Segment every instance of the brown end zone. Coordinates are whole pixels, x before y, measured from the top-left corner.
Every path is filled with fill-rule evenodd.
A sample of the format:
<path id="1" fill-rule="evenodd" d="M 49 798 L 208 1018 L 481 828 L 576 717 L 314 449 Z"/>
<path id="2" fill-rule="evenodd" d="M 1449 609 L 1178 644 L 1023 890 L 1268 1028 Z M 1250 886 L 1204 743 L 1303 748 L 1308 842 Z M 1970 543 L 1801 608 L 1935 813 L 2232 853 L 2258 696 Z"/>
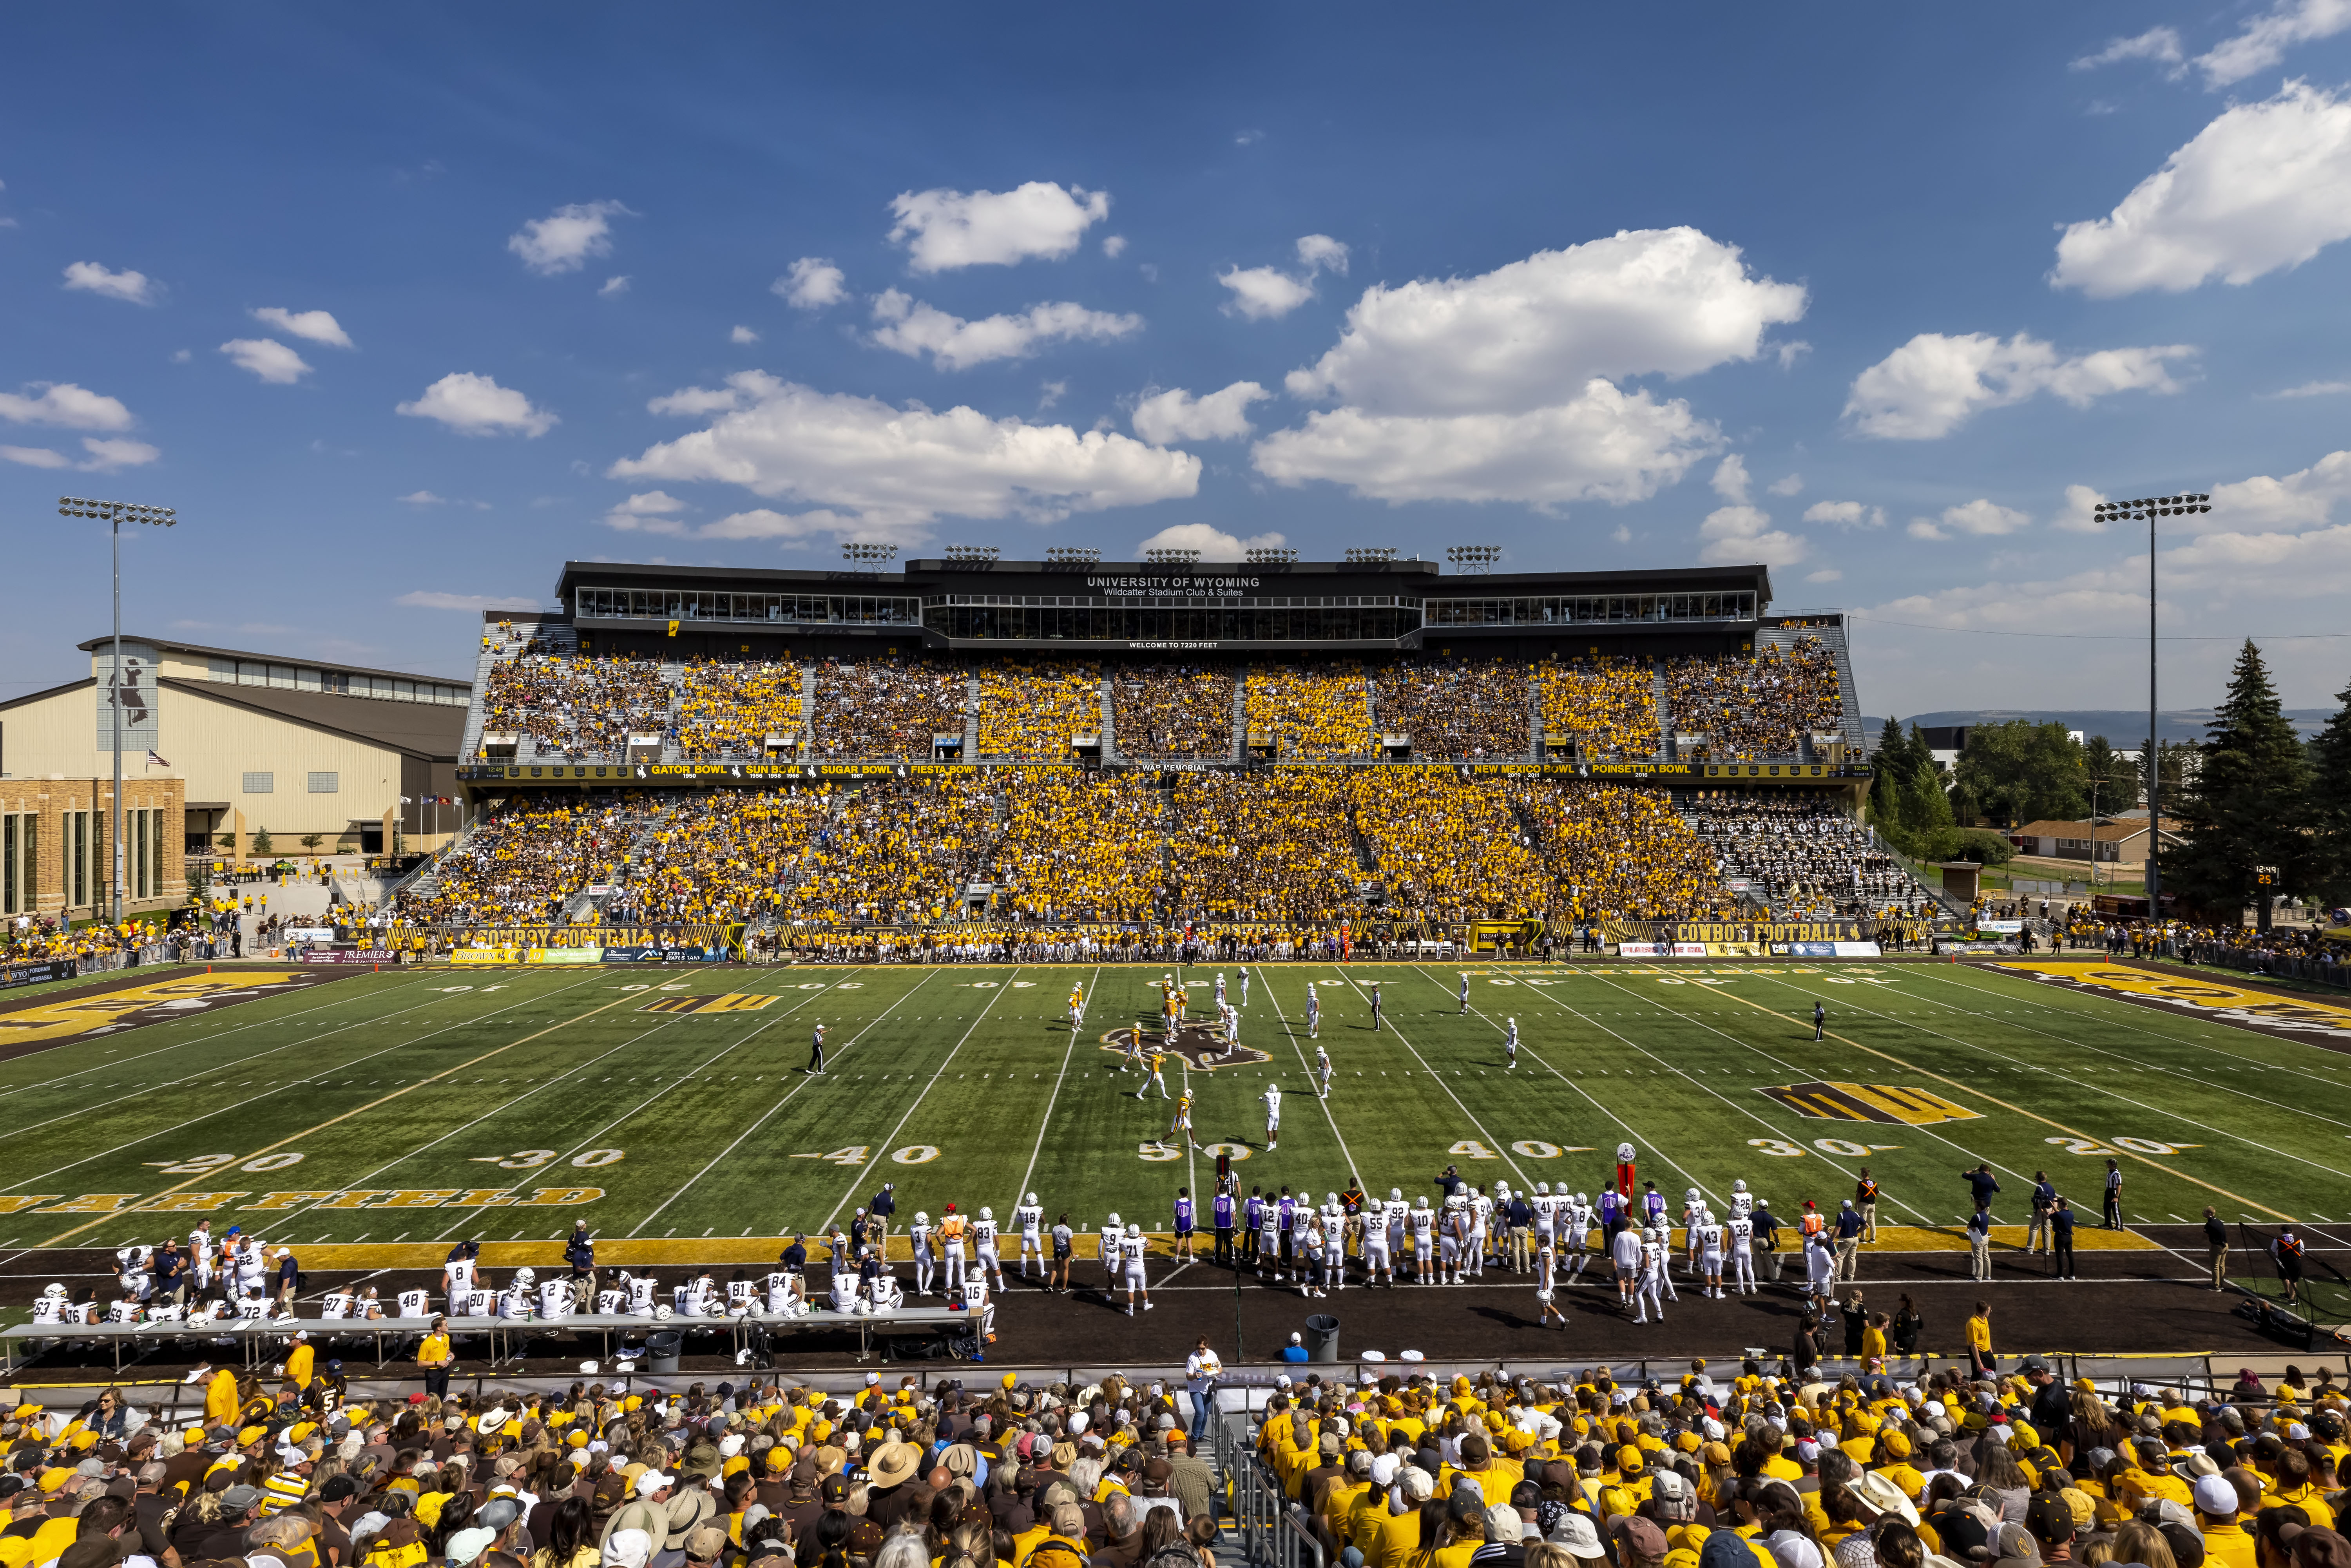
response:
<path id="1" fill-rule="evenodd" d="M 337 968 L 308 969 L 296 965 L 270 966 L 256 969 L 199 969 L 193 965 L 132 968 L 111 980 L 0 1003 L 0 1061 L 145 1026 L 215 1010 L 239 1003 L 303 990 L 364 972 Z"/>

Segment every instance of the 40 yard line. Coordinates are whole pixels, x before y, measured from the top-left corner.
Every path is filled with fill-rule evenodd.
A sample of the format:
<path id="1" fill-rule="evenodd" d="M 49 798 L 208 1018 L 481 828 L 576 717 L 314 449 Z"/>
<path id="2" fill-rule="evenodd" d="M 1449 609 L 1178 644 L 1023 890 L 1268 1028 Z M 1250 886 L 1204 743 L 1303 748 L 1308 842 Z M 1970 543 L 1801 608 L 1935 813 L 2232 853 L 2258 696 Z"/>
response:
<path id="1" fill-rule="evenodd" d="M 1066 1079 L 1082 1024 L 1072 1021 L 1071 1038 L 1042 1116 L 1038 1135 L 1011 1206 L 1017 1207 L 1025 1197 L 1048 1131 L 1060 1088 Z M 1095 1003 L 1102 970 L 1098 965 L 1087 985 L 1084 1005 L 1090 1008 Z"/>

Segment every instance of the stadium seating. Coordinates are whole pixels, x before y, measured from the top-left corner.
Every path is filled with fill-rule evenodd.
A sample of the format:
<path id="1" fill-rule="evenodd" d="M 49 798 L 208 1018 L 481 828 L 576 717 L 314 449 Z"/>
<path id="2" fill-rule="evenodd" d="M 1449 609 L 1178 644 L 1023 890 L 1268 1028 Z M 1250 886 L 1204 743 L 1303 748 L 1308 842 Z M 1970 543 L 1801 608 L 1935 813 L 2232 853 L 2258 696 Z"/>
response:
<path id="1" fill-rule="evenodd" d="M 654 809 L 648 795 L 595 796 L 555 804 L 524 804 L 491 818 L 440 859 L 433 892 L 406 897 L 398 912 L 405 921 L 418 925 L 486 925 L 550 922 L 559 918 L 567 901 L 582 887 L 608 877 L 619 868 L 629 843 Z"/>
<path id="2" fill-rule="evenodd" d="M 1332 927 L 1357 906 L 1357 883 L 1366 876 L 1352 830 L 1353 783 L 1347 770 L 1289 768 L 1244 774 L 1179 775 L 1170 801 L 1166 854 L 1177 909 L 1212 921 Z"/>
<path id="3" fill-rule="evenodd" d="M 1696 802 L 1697 830 L 1724 877 L 1749 879 L 1755 893 L 1788 919 L 1909 913 L 1936 907 L 1936 900 L 1864 827 L 1826 802 L 1718 792 Z"/>
<path id="4" fill-rule="evenodd" d="M 1650 920 L 1723 917 L 1731 912 L 1736 903 L 1724 890 L 1706 847 L 1662 792 L 1572 780 L 1551 780 L 1514 786 L 1515 804 L 1561 883 L 1552 912 L 1576 920 Z"/>
<path id="5" fill-rule="evenodd" d="M 769 736 L 796 740 L 802 727 L 802 670 L 797 663 L 693 661 L 682 667 L 678 683 L 676 736 L 682 760 L 695 761 L 763 758 Z"/>
<path id="6" fill-rule="evenodd" d="M 1378 756 L 1378 737 L 1371 724 L 1368 680 L 1361 660 L 1345 660 L 1324 663 L 1252 666 L 1246 681 L 1247 726 L 1253 741 L 1261 735 L 1271 741 L 1280 758 L 1293 760 L 1368 759 Z"/>
<path id="7" fill-rule="evenodd" d="M 1065 762 L 1071 759 L 1071 740 L 1077 736 L 1098 736 L 1102 727 L 1100 670 L 1092 661 L 1006 659 L 983 663 L 976 669 L 978 689 L 977 748 L 981 758 L 991 760 Z"/>
<path id="8" fill-rule="evenodd" d="M 655 661 L 642 658 L 526 655 L 494 664 L 484 696 L 484 733 L 513 733 L 528 737 L 539 751 L 573 760 L 611 762 L 623 760 L 629 734 L 666 732 L 673 693 Z"/>
<path id="9" fill-rule="evenodd" d="M 1236 672 L 1231 666 L 1184 666 L 1165 664 L 1115 666 L 1109 674 L 1117 747 L 1126 757 L 1151 761 L 1231 759 L 1233 753 L 1233 703 Z"/>
<path id="10" fill-rule="evenodd" d="M 1657 756 L 1659 737 L 1652 667 L 1647 661 L 1614 658 L 1543 661 L 1536 665 L 1542 725 L 1547 735 L 1564 735 L 1574 743 L 1583 760 L 1613 762 L 1653 759 Z"/>
<path id="11" fill-rule="evenodd" d="M 1375 722 L 1380 733 L 1408 736 L 1415 758 L 1497 761 L 1531 755 L 1526 666 L 1518 660 L 1459 657 L 1441 654 L 1407 654 L 1380 667 L 1371 681 Z"/>
<path id="12" fill-rule="evenodd" d="M 1768 646 L 1753 659 L 1690 657 L 1669 660 L 1667 674 L 1671 717 L 1677 735 L 1704 735 L 1706 743 L 1696 753 L 1702 759 L 1724 761 L 1796 757 L 1803 736 L 1843 728 L 1843 698 L 1835 658 L 1819 638 L 1800 638 L 1785 656 Z"/>
<path id="13" fill-rule="evenodd" d="M 877 759 L 924 760 L 932 758 L 935 737 L 944 735 L 961 740 L 967 680 L 964 668 L 925 659 L 880 659 L 852 661 L 827 659 L 814 665 L 815 686 L 810 749 L 817 760 Z"/>

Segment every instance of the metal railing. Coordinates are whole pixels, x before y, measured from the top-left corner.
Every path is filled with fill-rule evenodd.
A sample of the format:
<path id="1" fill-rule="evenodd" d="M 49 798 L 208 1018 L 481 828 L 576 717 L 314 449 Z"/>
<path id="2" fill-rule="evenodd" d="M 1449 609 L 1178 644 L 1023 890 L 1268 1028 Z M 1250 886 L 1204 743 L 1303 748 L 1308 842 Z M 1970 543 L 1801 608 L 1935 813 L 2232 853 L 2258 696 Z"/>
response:
<path id="1" fill-rule="evenodd" d="M 1259 1460 L 1251 1439 L 1250 1416 L 1247 1412 L 1219 1412 L 1214 1426 L 1214 1448 L 1234 1521 L 1247 1560 L 1266 1568 L 1326 1568 L 1325 1552 L 1301 1518 L 1303 1511 L 1290 1503 L 1278 1478 Z"/>

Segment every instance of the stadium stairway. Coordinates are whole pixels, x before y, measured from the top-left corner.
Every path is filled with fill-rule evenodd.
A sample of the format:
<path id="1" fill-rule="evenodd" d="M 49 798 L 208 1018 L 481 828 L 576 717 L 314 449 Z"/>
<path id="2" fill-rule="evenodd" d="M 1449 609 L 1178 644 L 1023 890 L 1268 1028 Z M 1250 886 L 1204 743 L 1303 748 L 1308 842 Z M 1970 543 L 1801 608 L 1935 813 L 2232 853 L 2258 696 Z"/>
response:
<path id="1" fill-rule="evenodd" d="M 1671 705 L 1663 661 L 1655 661 L 1652 666 L 1652 702 L 1658 735 L 1657 759 L 1661 761 L 1675 761 L 1676 752 L 1673 736 Z"/>
<path id="2" fill-rule="evenodd" d="M 1818 638 L 1834 656 L 1838 674 L 1841 701 L 1841 731 L 1849 754 L 1856 757 L 1865 755 L 1858 697 L 1842 616 L 1831 623 L 1813 625 L 1769 625 L 1758 629 L 1755 650 L 1759 655 L 1765 647 L 1777 648 L 1784 657 L 1798 641 L 1808 636 Z"/>
<path id="3" fill-rule="evenodd" d="M 1101 712 L 1101 725 L 1098 739 L 1100 758 L 1105 764 L 1118 758 L 1116 744 L 1111 677 L 1106 670 L 1099 683 L 1099 705 Z"/>
<path id="4" fill-rule="evenodd" d="M 980 698 L 980 685 L 977 674 L 967 676 L 961 759 L 967 763 L 977 760 L 978 712 Z"/>
<path id="5" fill-rule="evenodd" d="M 437 891 L 439 869 L 444 859 L 465 845 L 482 823 L 479 817 L 466 823 L 455 838 L 402 876 L 385 887 L 381 896 L 381 902 L 388 905 L 402 894 L 413 890 L 421 897 L 430 897 Z"/>
<path id="6" fill-rule="evenodd" d="M 816 703 L 817 671 L 814 664 L 803 664 L 799 666 L 801 680 L 799 713 L 799 729 L 805 756 L 813 757 L 813 717 Z"/>
<path id="7" fill-rule="evenodd" d="M 1244 664 L 1236 669 L 1232 706 L 1232 727 L 1230 749 L 1228 760 L 1240 761 L 1248 758 L 1248 737 L 1247 681 L 1249 668 Z"/>

